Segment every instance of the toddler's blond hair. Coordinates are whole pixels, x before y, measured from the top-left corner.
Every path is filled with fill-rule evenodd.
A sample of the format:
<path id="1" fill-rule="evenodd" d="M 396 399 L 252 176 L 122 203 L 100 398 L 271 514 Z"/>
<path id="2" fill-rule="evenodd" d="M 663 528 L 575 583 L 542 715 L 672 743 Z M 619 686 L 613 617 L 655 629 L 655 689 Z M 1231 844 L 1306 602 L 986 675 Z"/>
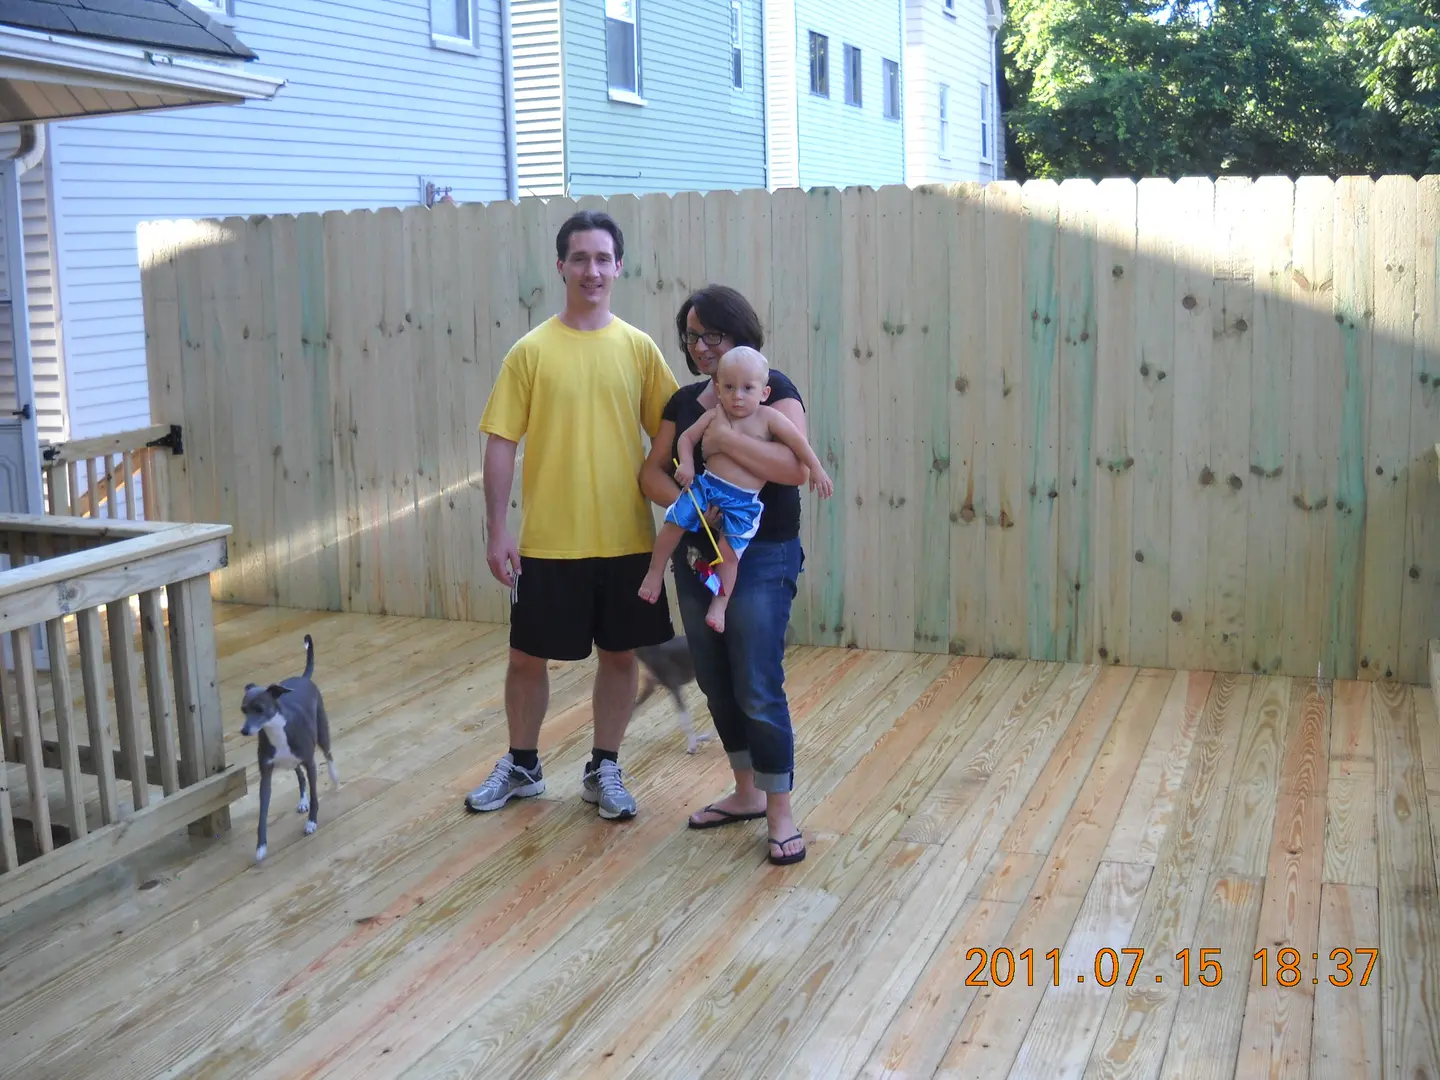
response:
<path id="1" fill-rule="evenodd" d="M 743 365 L 756 367 L 763 377 L 762 381 L 768 381 L 769 367 L 767 358 L 758 350 L 748 346 L 737 346 L 724 354 L 721 358 L 717 367 L 716 373 L 728 365 Z"/>

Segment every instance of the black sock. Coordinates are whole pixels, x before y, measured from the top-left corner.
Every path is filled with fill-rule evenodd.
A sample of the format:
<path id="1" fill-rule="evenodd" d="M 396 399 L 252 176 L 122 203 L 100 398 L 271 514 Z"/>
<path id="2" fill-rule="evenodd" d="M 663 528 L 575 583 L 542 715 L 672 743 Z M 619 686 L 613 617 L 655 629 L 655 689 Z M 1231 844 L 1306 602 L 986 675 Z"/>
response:
<path id="1" fill-rule="evenodd" d="M 516 765 L 529 771 L 534 771 L 538 765 L 538 750 L 534 749 L 528 750 L 521 750 L 511 747 L 510 753 Z"/>
<path id="2" fill-rule="evenodd" d="M 617 752 L 607 751 L 596 748 L 592 750 L 592 757 L 588 771 L 592 771 L 597 770 L 603 761 L 618 762 L 618 756 Z"/>

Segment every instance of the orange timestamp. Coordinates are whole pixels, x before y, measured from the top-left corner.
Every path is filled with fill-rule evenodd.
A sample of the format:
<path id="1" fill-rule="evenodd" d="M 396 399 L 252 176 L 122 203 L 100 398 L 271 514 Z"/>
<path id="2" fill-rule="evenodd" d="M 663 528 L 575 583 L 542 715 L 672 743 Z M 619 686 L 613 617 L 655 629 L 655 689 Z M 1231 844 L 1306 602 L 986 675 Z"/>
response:
<path id="1" fill-rule="evenodd" d="M 1019 977 L 1025 986 L 1035 986 L 1036 956 L 1033 947 L 1017 953 L 1005 947 L 988 950 L 977 947 L 966 951 L 966 962 L 975 962 L 965 980 L 965 986 L 1009 986 Z M 1091 978 L 1102 987 L 1112 987 L 1123 978 L 1125 986 L 1133 986 L 1140 977 L 1146 951 L 1143 947 L 1107 948 L 1096 950 L 1089 970 L 1075 972 L 1072 982 L 1083 984 Z M 1224 973 L 1219 958 L 1220 948 L 1180 949 L 1173 957 L 1180 967 L 1180 984 L 1212 987 L 1220 984 Z M 1356 956 L 1368 957 L 1358 985 L 1367 985 L 1379 953 L 1377 948 L 1336 948 L 1328 955 L 1337 968 L 1327 976 L 1333 986 L 1349 986 L 1355 981 Z M 1275 981 L 1284 986 L 1297 986 L 1303 978 L 1299 951 L 1288 947 L 1275 951 Z M 1047 951 L 1041 959 L 1048 963 L 1049 983 L 1055 986 L 1061 985 L 1061 949 Z M 1260 985 L 1269 985 L 1271 951 L 1263 949 L 1255 953 L 1252 960 L 1260 966 Z M 1164 975 L 1154 974 L 1154 983 L 1162 983 Z M 1040 977 L 1044 980 L 1046 972 L 1043 964 Z M 1318 973 L 1310 981 L 1319 984 Z M 1311 959 L 1318 962 L 1318 952 Z"/>

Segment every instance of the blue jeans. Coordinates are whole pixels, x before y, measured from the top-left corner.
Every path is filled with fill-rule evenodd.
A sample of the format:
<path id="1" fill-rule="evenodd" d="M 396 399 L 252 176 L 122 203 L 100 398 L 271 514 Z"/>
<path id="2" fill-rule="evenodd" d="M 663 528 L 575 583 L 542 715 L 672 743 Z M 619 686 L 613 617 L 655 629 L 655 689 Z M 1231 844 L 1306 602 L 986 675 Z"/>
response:
<path id="1" fill-rule="evenodd" d="M 717 634 L 704 622 L 712 597 L 687 560 L 695 538 L 687 535 L 677 548 L 672 561 L 678 605 L 699 685 L 706 698 L 716 729 L 734 770 L 753 769 L 756 788 L 775 793 L 792 791 L 794 779 L 794 738 L 784 684 L 785 634 L 804 559 L 800 541 L 752 541 L 739 563 L 735 586 L 726 611 L 726 633 Z M 706 539 L 698 548 L 699 558 L 708 562 L 714 554 Z"/>

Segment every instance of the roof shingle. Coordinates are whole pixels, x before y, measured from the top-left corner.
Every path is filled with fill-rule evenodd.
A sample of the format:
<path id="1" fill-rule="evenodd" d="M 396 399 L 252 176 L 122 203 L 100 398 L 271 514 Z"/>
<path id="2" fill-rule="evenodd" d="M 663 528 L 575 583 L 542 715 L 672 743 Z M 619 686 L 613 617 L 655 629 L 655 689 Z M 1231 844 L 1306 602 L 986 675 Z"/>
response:
<path id="1" fill-rule="evenodd" d="M 256 54 L 241 42 L 229 28 L 185 0 L 0 0 L 0 24 L 32 30 L 84 36 L 157 50 L 174 50 L 229 59 L 256 60 Z"/>

